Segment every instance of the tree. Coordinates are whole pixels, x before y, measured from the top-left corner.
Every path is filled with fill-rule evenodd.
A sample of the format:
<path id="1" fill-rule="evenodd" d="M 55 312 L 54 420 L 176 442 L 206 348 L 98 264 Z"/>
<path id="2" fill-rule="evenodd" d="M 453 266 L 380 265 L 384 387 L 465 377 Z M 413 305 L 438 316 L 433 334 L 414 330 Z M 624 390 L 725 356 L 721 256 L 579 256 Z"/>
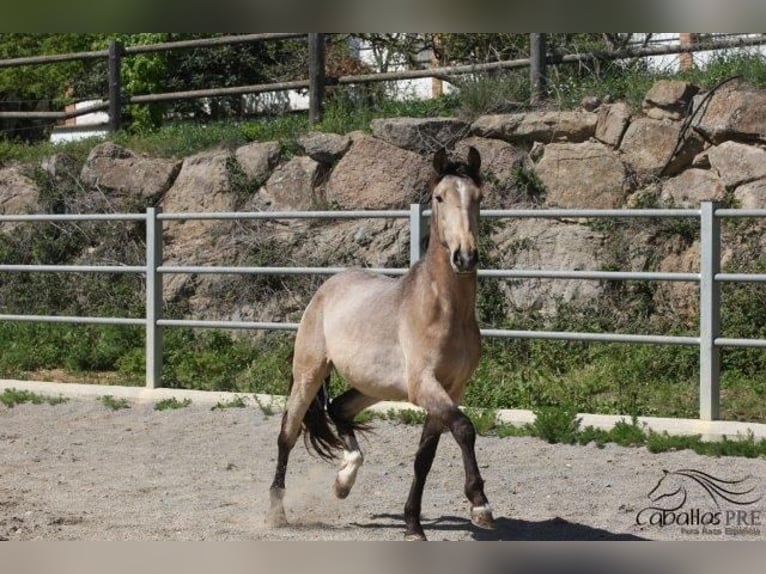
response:
<path id="1" fill-rule="evenodd" d="M 88 75 L 88 62 L 74 62 L 4 68 L 0 68 L 0 111 L 42 111 L 59 110 L 71 100 L 72 90 L 79 78 Z M 51 54 L 70 53 L 92 49 L 93 42 L 100 35 L 88 34 L 46 34 L 0 33 L 0 59 L 6 59 Z M 0 119 L 0 131 L 4 138 L 29 141 L 46 137 L 51 122 L 25 119 Z"/>

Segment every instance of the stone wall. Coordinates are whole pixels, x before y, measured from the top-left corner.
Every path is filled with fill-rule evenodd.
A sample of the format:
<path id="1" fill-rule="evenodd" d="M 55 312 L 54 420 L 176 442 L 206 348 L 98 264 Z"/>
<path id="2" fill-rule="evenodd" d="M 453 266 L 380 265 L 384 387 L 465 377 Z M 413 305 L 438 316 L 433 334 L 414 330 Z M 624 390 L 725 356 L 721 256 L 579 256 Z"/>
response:
<path id="1" fill-rule="evenodd" d="M 431 152 L 445 145 L 459 155 L 472 145 L 482 153 L 487 208 L 547 208 L 694 207 L 706 199 L 749 208 L 766 207 L 766 92 L 731 84 L 710 95 L 685 82 L 659 81 L 646 95 L 640 113 L 621 102 L 588 104 L 588 109 L 487 115 L 468 122 L 453 118 L 394 118 L 373 120 L 370 133 L 331 134 L 310 132 L 298 140 L 302 154 L 284 158 L 278 142 L 257 142 L 234 149 L 217 149 L 178 159 L 145 158 L 112 143 L 97 144 L 75 177 L 82 187 L 107 195 L 115 212 L 137 197 L 171 212 L 198 211 L 340 209 L 393 209 L 428 199 Z M 403 221 L 271 222 L 247 223 L 183 221 L 166 224 L 166 262 L 170 264 L 312 264 L 386 266 L 406 265 L 408 235 Z M 666 226 L 640 223 L 617 229 L 590 221 L 508 220 L 493 225 L 485 259 L 494 267 L 558 269 L 609 269 L 688 271 L 696 267 L 698 246 L 692 235 L 673 236 Z M 166 280 L 165 297 L 170 302 L 184 297 L 193 316 L 246 319 L 298 319 L 305 299 L 274 283 L 269 291 L 254 291 L 253 278 L 175 276 Z M 608 287 L 602 282 L 554 281 L 514 281 L 501 284 L 509 315 L 532 311 L 551 318 L 561 303 L 581 305 L 600 301 Z M 40 191 L 29 176 L 30 166 L 8 165 L 0 168 L 0 213 L 36 212 Z M 654 294 L 657 311 L 692 315 L 695 311 L 696 285 L 662 284 Z M 62 154 L 46 159 L 41 166 L 55 181 L 73 167 Z M 744 239 L 735 236 L 726 245 L 728 258 Z M 760 244 L 762 233 L 749 233 L 746 240 Z M 5 224 L 1 231 L 12 234 L 14 227 Z"/>

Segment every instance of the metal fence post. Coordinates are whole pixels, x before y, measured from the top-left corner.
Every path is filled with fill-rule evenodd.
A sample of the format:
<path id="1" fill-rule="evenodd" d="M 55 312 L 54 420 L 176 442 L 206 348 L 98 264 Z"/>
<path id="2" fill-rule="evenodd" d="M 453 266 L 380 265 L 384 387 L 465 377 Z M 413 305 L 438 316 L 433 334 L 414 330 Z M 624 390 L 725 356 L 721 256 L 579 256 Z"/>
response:
<path id="1" fill-rule="evenodd" d="M 426 204 L 410 204 L 410 211 L 409 221 L 410 233 L 410 267 L 421 259 L 423 255 L 425 239 L 428 234 L 428 230 L 426 218 L 424 212 L 426 208 Z"/>
<path id="2" fill-rule="evenodd" d="M 720 349 L 714 341 L 720 336 L 720 286 L 714 277 L 720 272 L 720 222 L 715 216 L 715 211 L 719 205 L 715 202 L 701 202 L 700 273 L 700 420 L 714 420 L 720 417 Z"/>
<path id="3" fill-rule="evenodd" d="M 308 40 L 309 64 L 309 120 L 310 124 L 315 124 L 321 121 L 323 110 L 323 102 L 325 79 L 325 57 L 324 34 L 318 33 L 308 33 Z"/>
<path id="4" fill-rule="evenodd" d="M 147 208 L 146 213 L 146 369 L 146 388 L 156 388 L 161 386 L 162 362 L 162 331 L 157 322 L 161 316 L 162 308 L 162 276 L 156 269 L 162 264 L 162 222 L 156 217 L 160 210 L 156 208 Z"/>
<path id="5" fill-rule="evenodd" d="M 121 90 L 121 60 L 124 50 L 123 44 L 117 41 L 112 41 L 109 46 L 108 54 L 109 112 L 109 130 L 113 133 L 119 130 L 121 126 L 121 101 L 122 97 Z"/>

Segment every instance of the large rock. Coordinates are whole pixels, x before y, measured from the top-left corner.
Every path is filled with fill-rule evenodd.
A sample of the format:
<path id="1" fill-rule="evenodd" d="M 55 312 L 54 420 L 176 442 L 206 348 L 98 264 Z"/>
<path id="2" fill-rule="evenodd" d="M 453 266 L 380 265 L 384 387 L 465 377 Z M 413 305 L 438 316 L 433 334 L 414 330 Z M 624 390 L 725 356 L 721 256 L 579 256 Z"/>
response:
<path id="1" fill-rule="evenodd" d="M 566 208 L 612 208 L 621 205 L 626 192 L 627 171 L 617 152 L 600 143 L 588 142 L 577 144 L 550 144 L 545 147 L 544 155 L 535 168 L 546 189 L 546 203 L 550 206 Z"/>
<path id="2" fill-rule="evenodd" d="M 766 180 L 757 180 L 742 185 L 736 188 L 734 192 L 734 197 L 740 207 L 744 209 L 761 209 L 766 208 Z"/>
<path id="3" fill-rule="evenodd" d="M 352 142 L 348 135 L 341 135 L 330 133 L 314 132 L 310 132 L 299 136 L 298 143 L 303 149 L 306 155 L 317 162 L 327 165 L 332 165 L 344 155 Z"/>
<path id="4" fill-rule="evenodd" d="M 40 190 L 33 180 L 26 176 L 18 166 L 0 167 L 0 214 L 7 215 L 32 213 L 38 210 L 38 203 L 40 196 Z M 0 224 L 1 229 L 8 224 Z M 8 226 L 6 230 L 12 227 Z"/>
<path id="5" fill-rule="evenodd" d="M 507 224 L 493 235 L 493 246 L 489 254 L 497 268 L 547 270 L 598 270 L 602 267 L 601 254 L 604 238 L 602 234 L 584 225 L 568 223 L 546 219 L 520 219 Z M 559 304 L 571 302 L 586 303 L 600 297 L 603 287 L 598 281 L 525 279 L 500 284 L 512 313 L 536 311 L 547 317 L 554 316 Z"/>
<path id="6" fill-rule="evenodd" d="M 228 163 L 231 159 L 230 152 L 223 150 L 215 150 L 197 154 L 186 158 L 173 185 L 164 195 L 161 205 L 165 213 L 204 212 L 223 212 L 235 210 L 237 197 L 230 192 Z M 213 220 L 191 220 L 171 220 L 166 225 L 166 254 L 169 258 L 193 256 L 197 259 L 204 251 L 209 251 L 215 237 L 214 231 L 224 234 L 231 224 Z"/>
<path id="7" fill-rule="evenodd" d="M 621 102 L 613 104 L 603 105 L 598 109 L 597 116 L 597 123 L 595 133 L 595 138 L 603 143 L 615 148 L 619 147 L 622 138 L 630 122 L 631 116 L 630 109 L 627 104 Z"/>
<path id="8" fill-rule="evenodd" d="M 482 161 L 481 171 L 484 178 L 482 207 L 487 208 L 500 209 L 509 207 L 516 203 L 538 199 L 530 196 L 535 190 L 524 189 L 524 176 L 533 172 L 534 167 L 527 152 L 520 148 L 501 140 L 475 137 L 469 137 L 459 142 L 455 150 L 460 157 L 467 157 L 468 147 L 473 147 L 479 151 Z"/>
<path id="9" fill-rule="evenodd" d="M 469 126 L 466 122 L 453 118 L 388 118 L 372 120 L 370 125 L 373 136 L 400 148 L 423 154 L 431 154 L 442 147 L 453 148 L 456 142 L 467 135 Z"/>
<path id="10" fill-rule="evenodd" d="M 625 160 L 632 166 L 635 171 L 644 176 L 675 175 L 690 165 L 697 154 L 701 153 L 704 143 L 691 132 L 687 132 L 688 137 L 684 138 L 681 146 L 677 148 L 681 135 L 682 125 L 677 122 L 655 120 L 648 118 L 640 118 L 633 121 L 628 127 L 623 137 L 620 149 L 624 154 Z"/>
<path id="11" fill-rule="evenodd" d="M 234 155 L 240 167 L 249 181 L 259 183 L 263 183 L 269 176 L 271 171 L 278 161 L 280 156 L 280 144 L 273 141 L 271 142 L 256 142 L 244 145 L 237 148 Z"/>
<path id="12" fill-rule="evenodd" d="M 700 90 L 695 86 L 684 81 L 672 80 L 658 80 L 645 96 L 642 105 L 643 112 L 650 118 L 661 120 L 665 119 L 680 120 L 685 116 L 693 97 Z"/>
<path id="13" fill-rule="evenodd" d="M 665 181 L 662 189 L 661 198 L 664 205 L 682 208 L 698 208 L 700 202 L 721 200 L 724 196 L 726 189 L 720 178 L 712 171 L 697 169 L 689 169 L 676 176 Z"/>
<path id="14" fill-rule="evenodd" d="M 314 194 L 314 188 L 319 172 L 319 164 L 310 158 L 303 156 L 298 156 L 277 168 L 259 192 L 260 200 L 268 208 L 274 210 L 309 210 L 316 207 L 317 199 Z"/>
<path id="15" fill-rule="evenodd" d="M 700 94 L 694 98 L 695 111 L 700 105 L 704 108 L 697 114 L 693 125 L 696 130 L 712 143 L 717 144 L 730 140 L 766 142 L 766 91 L 761 90 L 729 89 L 724 88 L 715 92 L 705 104 L 702 103 L 707 94 Z"/>
<path id="16" fill-rule="evenodd" d="M 697 284 L 688 282 L 663 281 L 658 284 L 654 299 L 659 313 L 669 316 L 681 317 L 687 319 L 694 318 L 697 314 L 699 298 L 699 288 Z M 690 247 L 673 249 L 663 258 L 658 267 L 657 271 L 664 273 L 698 273 L 700 268 L 700 250 L 699 241 L 695 241 Z"/>
<path id="17" fill-rule="evenodd" d="M 712 168 L 717 172 L 727 187 L 734 187 L 755 180 L 766 178 L 766 150 L 754 146 L 732 141 L 728 141 L 707 150 L 707 155 Z"/>
<path id="18" fill-rule="evenodd" d="M 475 120 L 471 126 L 471 133 L 478 136 L 501 139 L 513 143 L 530 145 L 536 141 L 545 143 L 552 142 L 582 142 L 594 136 L 597 122 L 597 115 L 591 112 L 581 111 L 548 111 L 523 113 L 484 115 Z"/>
<path id="19" fill-rule="evenodd" d="M 326 186 L 325 197 L 328 202 L 344 209 L 378 209 L 403 208 L 410 204 L 427 201 L 433 169 L 429 160 L 413 152 L 405 150 L 364 134 L 357 133 L 349 150 L 334 168 Z"/>
<path id="20" fill-rule="evenodd" d="M 153 198 L 157 198 L 169 188 L 178 173 L 180 162 L 175 160 L 142 157 L 127 149 L 111 142 L 106 142 L 93 147 L 80 173 L 80 178 L 85 185 Z"/>

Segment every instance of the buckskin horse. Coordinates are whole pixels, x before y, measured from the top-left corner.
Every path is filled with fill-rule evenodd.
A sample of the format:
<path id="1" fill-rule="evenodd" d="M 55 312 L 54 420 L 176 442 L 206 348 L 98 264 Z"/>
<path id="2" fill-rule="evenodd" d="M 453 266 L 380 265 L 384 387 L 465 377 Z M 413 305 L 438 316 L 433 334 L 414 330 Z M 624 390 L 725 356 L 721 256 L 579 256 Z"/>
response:
<path id="1" fill-rule="evenodd" d="M 342 450 L 342 460 L 334 485 L 334 494 L 341 499 L 348 495 L 364 459 L 354 433 L 363 427 L 353 421 L 359 412 L 381 400 L 406 400 L 425 409 L 426 417 L 414 463 L 414 477 L 404 511 L 407 540 L 426 540 L 420 518 L 423 489 L 442 433 L 449 430 L 461 449 L 465 473 L 465 494 L 471 506 L 471 523 L 485 529 L 493 528 L 493 517 L 475 455 L 475 430 L 471 421 L 459 408 L 467 382 L 480 361 L 481 343 L 475 312 L 477 284 L 479 213 L 481 199 L 480 154 L 471 146 L 466 161 L 451 161 L 443 148 L 432 157 L 435 174 L 431 184 L 430 239 L 425 257 L 400 278 L 387 277 L 362 270 L 350 270 L 333 276 L 318 289 L 303 314 L 294 343 L 291 388 L 279 435 L 276 471 L 271 487 L 268 520 L 274 527 L 288 524 L 283 504 L 288 456 L 302 430 L 305 438 L 322 458 L 331 459 Z M 327 381 L 333 367 L 351 388 L 329 401 Z"/>

